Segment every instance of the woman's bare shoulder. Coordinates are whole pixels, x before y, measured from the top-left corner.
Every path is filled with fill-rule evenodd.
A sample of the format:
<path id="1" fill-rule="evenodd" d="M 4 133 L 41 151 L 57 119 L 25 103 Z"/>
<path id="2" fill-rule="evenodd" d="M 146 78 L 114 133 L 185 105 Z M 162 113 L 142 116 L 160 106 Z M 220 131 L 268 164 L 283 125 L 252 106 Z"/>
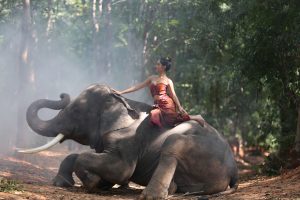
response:
<path id="1" fill-rule="evenodd" d="M 167 81 L 169 85 L 173 85 L 173 81 L 169 78 L 167 78 Z"/>

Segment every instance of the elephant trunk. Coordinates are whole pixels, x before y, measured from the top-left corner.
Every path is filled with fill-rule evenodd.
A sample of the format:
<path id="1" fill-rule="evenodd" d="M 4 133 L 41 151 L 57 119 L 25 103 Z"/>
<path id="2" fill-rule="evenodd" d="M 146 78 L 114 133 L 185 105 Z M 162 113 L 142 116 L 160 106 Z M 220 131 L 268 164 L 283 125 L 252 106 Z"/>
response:
<path id="1" fill-rule="evenodd" d="M 70 102 L 70 96 L 67 94 L 61 94 L 60 96 L 61 100 L 55 101 L 51 100 L 43 99 L 38 100 L 32 103 L 27 110 L 26 117 L 28 125 L 30 126 L 32 130 L 33 130 L 39 134 L 48 137 L 56 137 L 59 132 L 63 131 L 62 127 L 60 127 L 59 119 L 62 117 L 62 113 L 59 113 L 57 116 L 50 120 L 45 121 L 40 119 L 38 116 L 38 111 L 43 108 L 47 108 L 56 110 L 60 110 L 65 108 Z"/>

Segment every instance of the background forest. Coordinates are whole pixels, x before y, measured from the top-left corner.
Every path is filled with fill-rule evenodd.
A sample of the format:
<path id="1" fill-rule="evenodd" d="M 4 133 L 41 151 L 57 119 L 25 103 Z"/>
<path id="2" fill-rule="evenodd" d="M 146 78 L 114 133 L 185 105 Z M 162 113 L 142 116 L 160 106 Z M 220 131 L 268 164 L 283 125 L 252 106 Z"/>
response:
<path id="1" fill-rule="evenodd" d="M 25 110 L 32 101 L 42 98 L 58 99 L 60 93 L 67 92 L 74 98 L 85 88 L 92 83 L 105 83 L 117 89 L 123 89 L 143 80 L 152 73 L 154 65 L 160 56 L 172 57 L 173 65 L 169 75 L 174 81 L 177 94 L 184 108 L 191 114 L 201 113 L 207 121 L 228 137 L 239 137 L 246 147 L 262 148 L 273 153 L 269 160 L 273 163 L 272 170 L 277 170 L 288 165 L 300 151 L 300 0 L 294 0 L 133 0 L 0 0 L 0 104 L 1 150 L 28 144 L 43 143 L 38 135 L 33 139 L 25 119 Z M 125 96 L 129 98 L 151 103 L 150 93 L 146 90 Z"/>

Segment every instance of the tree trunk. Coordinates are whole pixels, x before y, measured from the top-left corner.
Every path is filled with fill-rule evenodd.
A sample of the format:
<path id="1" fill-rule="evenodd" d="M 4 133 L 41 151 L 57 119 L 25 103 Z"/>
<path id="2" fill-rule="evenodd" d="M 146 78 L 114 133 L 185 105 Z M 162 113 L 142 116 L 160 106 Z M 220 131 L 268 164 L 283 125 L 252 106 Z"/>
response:
<path id="1" fill-rule="evenodd" d="M 300 154 L 300 104 L 298 104 L 298 116 L 297 125 L 297 129 L 295 141 L 295 149 L 298 154 Z"/>
<path id="2" fill-rule="evenodd" d="M 30 0 L 23 0 L 23 19 L 21 27 L 22 31 L 20 50 L 19 56 L 18 73 L 19 78 L 18 89 L 17 93 L 18 97 L 17 130 L 16 145 L 17 147 L 26 145 L 26 141 L 24 132 L 26 129 L 26 123 L 25 115 L 26 107 L 28 104 L 27 99 L 29 94 L 32 90 L 32 86 L 35 80 L 35 75 L 33 70 L 30 64 L 30 56 L 31 51 L 30 49 L 32 41 L 32 26 L 31 19 L 30 4 Z"/>
<path id="3" fill-rule="evenodd" d="M 50 33 L 53 27 L 52 16 L 52 0 L 48 0 L 48 6 L 47 21 L 46 36 L 48 40 L 48 38 Z"/>
<path id="4" fill-rule="evenodd" d="M 103 65 L 101 61 L 101 59 L 103 52 L 101 52 L 100 43 L 100 38 L 99 33 L 101 24 L 100 23 L 100 19 L 103 13 L 103 0 L 93 0 L 92 3 L 91 9 L 92 15 L 92 26 L 93 34 L 92 39 L 93 43 L 92 52 L 93 62 L 92 60 L 92 65 L 95 71 L 95 74 L 100 78 L 102 74 L 103 69 Z"/>
<path id="5" fill-rule="evenodd" d="M 106 75 L 110 75 L 112 70 L 111 68 L 112 66 L 112 51 L 113 45 L 112 26 L 111 15 L 112 7 L 111 3 L 112 4 L 111 0 L 107 0 L 106 2 L 105 9 L 105 32 L 106 30 L 105 38 L 105 42 L 106 44 L 104 45 L 106 49 L 105 54 L 105 69 Z"/>
<path id="6" fill-rule="evenodd" d="M 145 66 L 146 66 L 149 61 L 149 51 L 148 47 L 150 46 L 149 43 L 149 36 L 153 20 L 154 20 L 154 13 L 155 7 L 154 9 L 153 5 L 149 5 L 149 3 L 147 3 L 146 7 L 145 16 L 145 20 L 143 34 L 143 41 L 142 58 L 142 64 L 141 68 L 142 76 L 143 76 L 145 72 L 144 67 Z M 145 78 L 143 77 L 142 77 L 143 79 Z"/>
<path id="7" fill-rule="evenodd" d="M 94 33 L 98 33 L 100 28 L 100 24 L 99 19 L 102 14 L 102 0 L 93 0 L 92 9 L 92 15 L 93 27 Z M 97 4 L 98 6 L 98 13 L 100 14 L 97 14 Z"/>
<path id="8" fill-rule="evenodd" d="M 290 151 L 294 148 L 293 145 L 295 141 L 293 139 L 296 133 L 296 129 L 297 129 L 296 125 L 297 112 L 297 108 L 295 102 L 291 99 L 287 97 L 287 95 L 284 96 L 283 95 L 279 101 L 280 112 L 281 130 L 279 149 L 278 153 L 281 158 L 286 159 L 286 155 L 288 155 Z"/>

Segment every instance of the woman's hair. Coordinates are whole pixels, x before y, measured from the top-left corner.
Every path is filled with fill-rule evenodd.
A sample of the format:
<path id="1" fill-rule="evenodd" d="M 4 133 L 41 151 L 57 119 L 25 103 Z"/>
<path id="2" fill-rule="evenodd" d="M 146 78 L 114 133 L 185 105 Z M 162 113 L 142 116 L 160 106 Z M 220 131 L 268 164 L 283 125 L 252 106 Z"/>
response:
<path id="1" fill-rule="evenodd" d="M 164 70 L 168 71 L 171 67 L 171 63 L 172 65 L 171 60 L 171 58 L 167 57 L 161 57 L 159 61 L 162 65 L 166 67 L 167 68 Z"/>

